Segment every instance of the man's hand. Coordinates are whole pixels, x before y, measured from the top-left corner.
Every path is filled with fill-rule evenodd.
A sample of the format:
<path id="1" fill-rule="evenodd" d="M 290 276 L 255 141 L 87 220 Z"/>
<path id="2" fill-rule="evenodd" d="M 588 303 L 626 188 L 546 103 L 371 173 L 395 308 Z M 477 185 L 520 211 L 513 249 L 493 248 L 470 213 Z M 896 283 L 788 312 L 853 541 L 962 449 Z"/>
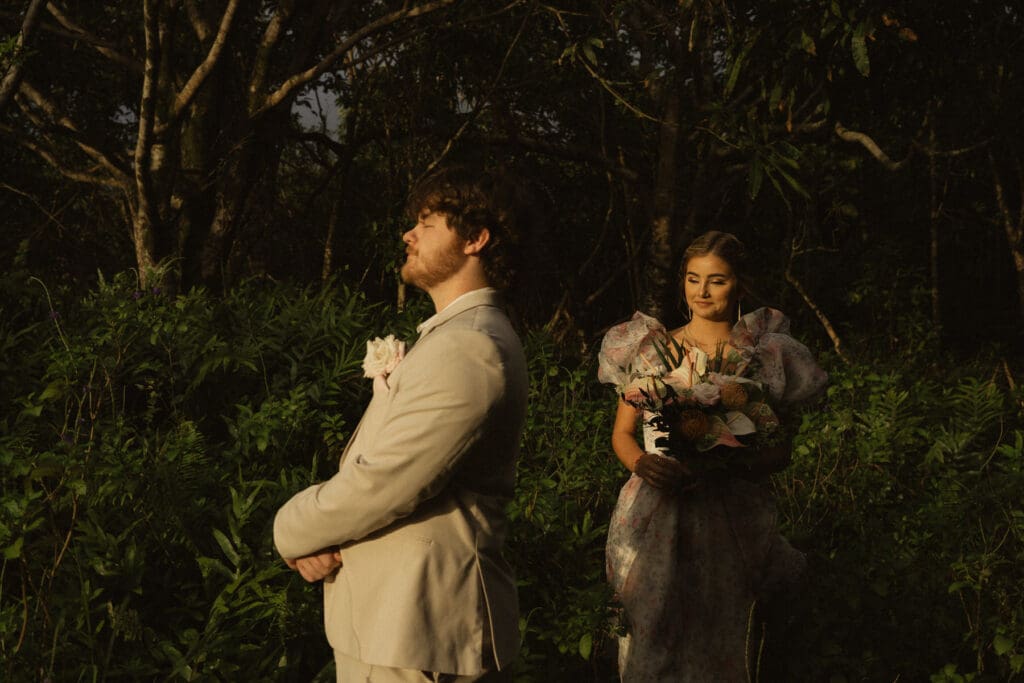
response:
<path id="1" fill-rule="evenodd" d="M 341 553 L 335 549 L 326 549 L 306 556 L 294 559 L 285 559 L 286 566 L 299 572 L 306 581 L 312 583 L 323 579 L 333 574 L 342 564 Z"/>

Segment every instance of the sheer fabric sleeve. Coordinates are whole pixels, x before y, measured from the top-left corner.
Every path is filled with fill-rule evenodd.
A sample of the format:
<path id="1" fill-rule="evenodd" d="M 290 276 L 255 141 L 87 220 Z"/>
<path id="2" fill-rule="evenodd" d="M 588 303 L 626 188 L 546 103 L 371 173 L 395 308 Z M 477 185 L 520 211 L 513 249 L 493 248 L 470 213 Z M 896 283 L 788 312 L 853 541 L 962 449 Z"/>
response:
<path id="1" fill-rule="evenodd" d="M 623 386 L 636 377 L 664 374 L 667 370 L 656 352 L 652 340 L 665 335 L 665 327 L 654 318 L 637 311 L 630 320 L 612 327 L 604 336 L 598 358 L 599 362 L 598 375 L 599 382 Z"/>
<path id="2" fill-rule="evenodd" d="M 817 399 L 821 396 L 827 383 L 827 375 L 820 367 L 807 347 L 789 335 L 789 321 L 780 311 L 769 308 L 761 308 L 743 317 L 734 328 L 732 335 L 732 344 L 740 349 L 750 364 L 752 378 L 762 382 L 774 403 L 784 411 Z"/>

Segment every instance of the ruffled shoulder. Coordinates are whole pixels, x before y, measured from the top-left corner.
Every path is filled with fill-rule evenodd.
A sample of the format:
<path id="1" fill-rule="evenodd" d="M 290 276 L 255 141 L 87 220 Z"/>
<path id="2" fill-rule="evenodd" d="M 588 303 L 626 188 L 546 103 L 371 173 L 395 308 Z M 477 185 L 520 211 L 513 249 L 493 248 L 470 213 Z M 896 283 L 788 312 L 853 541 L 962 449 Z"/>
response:
<path id="1" fill-rule="evenodd" d="M 762 336 L 767 333 L 789 334 L 790 328 L 789 319 L 779 310 L 767 307 L 762 307 L 741 317 L 731 331 L 731 344 L 737 348 L 754 348 Z"/>
<path id="2" fill-rule="evenodd" d="M 630 320 L 611 327 L 603 338 L 599 355 L 598 379 L 603 383 L 623 385 L 636 376 L 655 375 L 665 374 L 666 370 L 657 353 L 652 342 L 656 339 L 664 337 L 667 333 L 663 324 L 654 318 L 637 310 Z"/>
<path id="3" fill-rule="evenodd" d="M 819 398 L 827 383 L 828 376 L 820 367 L 807 347 L 789 335 L 790 326 L 788 318 L 779 310 L 763 307 L 743 316 L 733 329 L 730 342 L 745 356 L 749 363 L 748 376 L 763 383 L 775 404 L 784 409 Z"/>

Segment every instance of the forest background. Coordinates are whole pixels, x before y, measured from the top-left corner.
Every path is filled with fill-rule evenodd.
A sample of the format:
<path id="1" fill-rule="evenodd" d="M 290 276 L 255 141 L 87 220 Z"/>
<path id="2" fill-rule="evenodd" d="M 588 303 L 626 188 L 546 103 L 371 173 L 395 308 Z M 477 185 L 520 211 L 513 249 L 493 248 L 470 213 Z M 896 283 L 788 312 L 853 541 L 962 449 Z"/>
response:
<path id="1" fill-rule="evenodd" d="M 296 490 L 327 475 L 370 394 L 359 367 L 367 338 L 394 332 L 411 341 L 429 303 L 397 279 L 406 188 L 439 163 L 506 165 L 526 177 L 536 198 L 528 264 L 512 305 L 529 352 L 532 384 L 509 550 L 520 584 L 524 644 L 515 672 L 519 681 L 614 680 L 615 605 L 604 582 L 602 538 L 624 473 L 609 451 L 614 395 L 596 382 L 594 354 L 604 329 L 638 309 L 678 323 L 675 273 L 683 246 L 707 228 L 734 231 L 755 255 L 756 301 L 782 308 L 831 375 L 828 401 L 802 417 L 790 468 L 774 479 L 784 531 L 811 561 L 801 591 L 751 625 L 751 677 L 763 680 L 1013 680 L 1024 670 L 1024 392 L 1020 389 L 1024 283 L 1024 177 L 1020 124 L 1024 90 L 1024 13 L 1018 3 L 833 0 L 405 1 L 143 0 L 137 3 L 6 1 L 0 9 L 0 548 L 0 676 L 5 680 L 332 680 L 330 653 L 321 635 L 319 593 L 286 570 L 272 552 L 269 525 L 276 507 Z"/>

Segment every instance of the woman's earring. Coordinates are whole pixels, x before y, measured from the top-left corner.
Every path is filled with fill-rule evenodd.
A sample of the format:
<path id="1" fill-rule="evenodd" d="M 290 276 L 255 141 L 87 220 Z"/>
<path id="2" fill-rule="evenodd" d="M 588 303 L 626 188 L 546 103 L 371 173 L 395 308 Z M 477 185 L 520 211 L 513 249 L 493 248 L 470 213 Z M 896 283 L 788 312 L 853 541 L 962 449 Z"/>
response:
<path id="1" fill-rule="evenodd" d="M 742 317 L 742 309 L 741 300 L 737 300 L 737 322 L 739 322 Z"/>

